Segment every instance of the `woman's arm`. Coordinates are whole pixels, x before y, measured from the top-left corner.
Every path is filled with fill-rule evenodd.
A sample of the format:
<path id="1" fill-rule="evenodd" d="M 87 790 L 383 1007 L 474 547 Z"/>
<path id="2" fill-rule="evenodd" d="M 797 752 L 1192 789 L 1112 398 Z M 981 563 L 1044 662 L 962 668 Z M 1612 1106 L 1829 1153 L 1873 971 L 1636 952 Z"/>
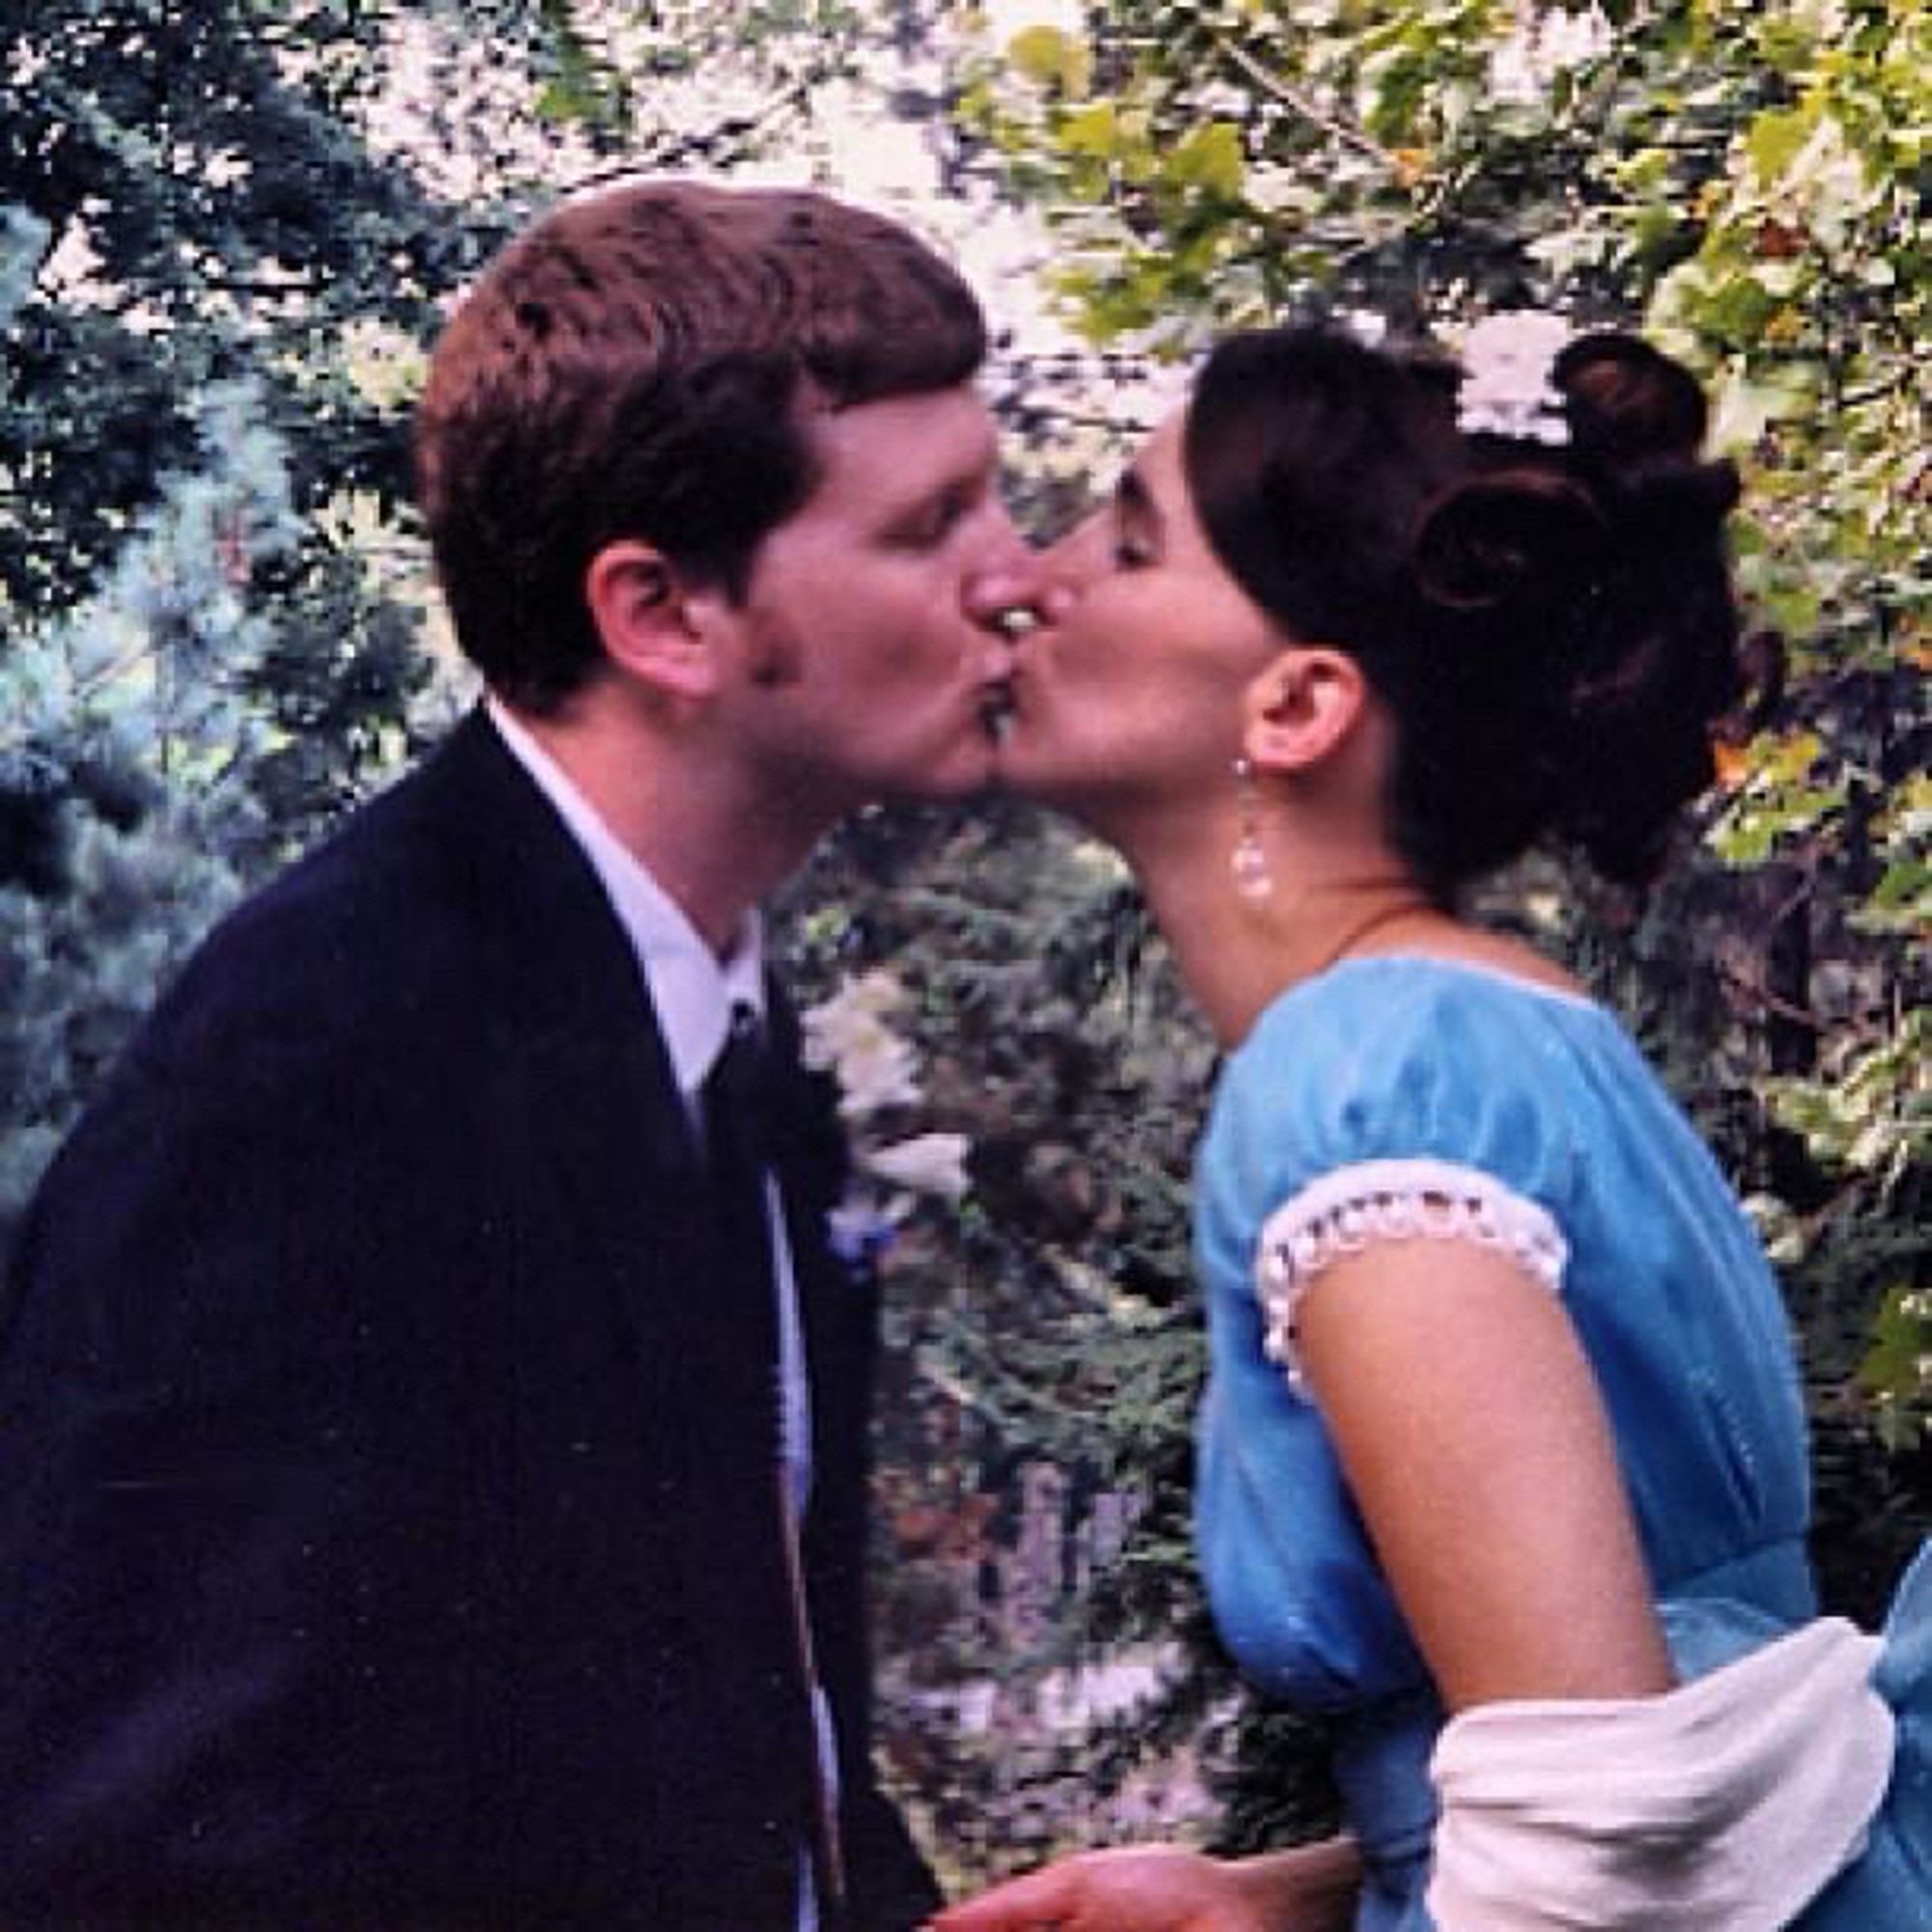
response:
<path id="1" fill-rule="evenodd" d="M 1298 1341 L 1305 1373 L 1392 1588 L 1451 1712 L 1496 1699 L 1641 1696 L 1668 1689 L 1674 1681 L 1597 1384 L 1560 1298 L 1496 1251 L 1476 1243 L 1433 1238 L 1376 1242 L 1315 1278 L 1298 1307 Z"/>
<path id="2" fill-rule="evenodd" d="M 1673 1678 L 1597 1384 L 1559 1297 L 1492 1248 L 1451 1240 L 1380 1241 L 1332 1265 L 1304 1291 L 1296 1331 L 1303 1368 L 1390 1582 L 1450 1710 L 1504 1699 L 1637 1697 L 1670 1689 Z M 1175 1847 L 1128 1848 L 1072 1858 L 939 1917 L 940 1932 L 1009 1932 L 1052 1921 L 1067 1932 L 1327 1932 L 1351 1925 L 1360 1869 L 1352 1847 L 1342 1839 L 1250 1861 L 1219 1861 Z"/>

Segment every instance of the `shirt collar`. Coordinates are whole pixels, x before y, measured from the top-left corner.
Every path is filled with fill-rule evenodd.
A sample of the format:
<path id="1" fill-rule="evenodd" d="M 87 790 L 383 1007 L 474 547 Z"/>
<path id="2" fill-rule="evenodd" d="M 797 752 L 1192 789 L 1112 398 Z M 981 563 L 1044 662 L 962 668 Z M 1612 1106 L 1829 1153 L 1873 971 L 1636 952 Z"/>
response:
<path id="1" fill-rule="evenodd" d="M 762 925 L 756 911 L 747 911 L 729 956 L 721 963 L 674 900 L 632 851 L 619 840 L 582 791 L 526 727 L 493 696 L 485 700 L 490 719 L 509 750 L 555 810 L 596 873 L 638 956 L 679 1090 L 689 1098 L 698 1092 L 727 1036 L 733 1007 L 747 1004 L 762 1016 L 765 1009 Z"/>

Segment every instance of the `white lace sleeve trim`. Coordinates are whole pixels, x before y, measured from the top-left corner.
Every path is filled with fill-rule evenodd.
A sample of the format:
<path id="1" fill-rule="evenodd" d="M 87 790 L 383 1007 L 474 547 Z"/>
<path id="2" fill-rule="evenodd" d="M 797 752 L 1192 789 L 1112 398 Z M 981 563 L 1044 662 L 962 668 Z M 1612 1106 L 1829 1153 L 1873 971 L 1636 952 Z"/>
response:
<path id="1" fill-rule="evenodd" d="M 1427 1158 L 1361 1162 L 1327 1173 L 1296 1193 L 1269 1215 L 1261 1230 L 1254 1271 L 1264 1322 L 1264 1352 L 1285 1369 L 1291 1386 L 1299 1394 L 1304 1388 L 1296 1330 L 1299 1302 L 1309 1284 L 1326 1268 L 1376 1241 L 1425 1238 L 1474 1240 L 1505 1254 L 1552 1293 L 1560 1290 L 1568 1258 L 1568 1243 L 1547 1210 L 1479 1168 Z"/>

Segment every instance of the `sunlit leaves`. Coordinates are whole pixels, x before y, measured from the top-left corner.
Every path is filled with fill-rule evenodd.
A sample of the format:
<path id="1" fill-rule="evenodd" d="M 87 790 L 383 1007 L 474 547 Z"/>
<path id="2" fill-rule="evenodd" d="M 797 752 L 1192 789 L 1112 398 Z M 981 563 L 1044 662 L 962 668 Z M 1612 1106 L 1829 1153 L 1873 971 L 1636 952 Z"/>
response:
<path id="1" fill-rule="evenodd" d="M 1829 1082 L 1773 1081 L 1767 1088 L 1773 1106 L 1784 1122 L 1804 1135 L 1823 1162 L 1870 1174 L 1883 1182 L 1896 1182 L 1911 1163 L 1932 1161 L 1932 1009 L 1920 1007 L 1907 1012 L 1880 1038 L 1851 1042 L 1835 1058 Z"/>
<path id="2" fill-rule="evenodd" d="M 1932 1291 L 1903 1282 L 1885 1295 L 1874 1322 L 1870 1349 L 1860 1368 L 1860 1379 L 1880 1409 L 1881 1425 L 1889 1438 L 1902 1446 L 1932 1426 Z"/>
<path id="3" fill-rule="evenodd" d="M 1187 130 L 1162 170 L 1163 180 L 1179 190 L 1199 189 L 1204 195 L 1234 203 L 1240 195 L 1244 185 L 1245 163 L 1238 128 L 1226 121 L 1209 121 Z"/>
<path id="4" fill-rule="evenodd" d="M 1017 73 L 1036 86 L 1058 91 L 1067 97 L 1077 98 L 1086 92 L 1092 75 L 1092 57 L 1084 40 L 1048 25 L 1036 25 L 1024 29 L 1007 44 L 1006 56 Z"/>
<path id="5" fill-rule="evenodd" d="M 1767 735 L 1745 750 L 1742 780 L 1712 837 L 1712 843 L 1728 864 L 1743 867 L 1762 865 L 1784 843 L 1809 835 L 1845 801 L 1844 785 L 1819 781 L 1825 748 L 1817 732 L 1804 731 Z"/>

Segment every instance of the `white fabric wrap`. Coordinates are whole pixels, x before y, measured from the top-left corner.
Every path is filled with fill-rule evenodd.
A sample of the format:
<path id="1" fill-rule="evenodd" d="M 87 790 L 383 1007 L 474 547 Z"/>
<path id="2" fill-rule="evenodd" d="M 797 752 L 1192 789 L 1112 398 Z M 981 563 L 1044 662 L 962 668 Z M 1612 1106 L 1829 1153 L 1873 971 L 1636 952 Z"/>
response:
<path id="1" fill-rule="evenodd" d="M 1557 1927 L 1653 1932 L 1771 1932 L 1787 1924 L 1859 1851 L 1889 1782 L 1893 1753 L 1893 1715 L 1868 1683 L 1881 1641 L 1833 1617 L 1813 1622 L 1733 1663 L 1659 1697 L 1620 1701 L 1528 1701 L 1481 1705 L 1453 1719 L 1439 1736 L 1431 1766 L 1441 1807 L 1427 1906 L 1439 1932 L 1545 1932 Z"/>

